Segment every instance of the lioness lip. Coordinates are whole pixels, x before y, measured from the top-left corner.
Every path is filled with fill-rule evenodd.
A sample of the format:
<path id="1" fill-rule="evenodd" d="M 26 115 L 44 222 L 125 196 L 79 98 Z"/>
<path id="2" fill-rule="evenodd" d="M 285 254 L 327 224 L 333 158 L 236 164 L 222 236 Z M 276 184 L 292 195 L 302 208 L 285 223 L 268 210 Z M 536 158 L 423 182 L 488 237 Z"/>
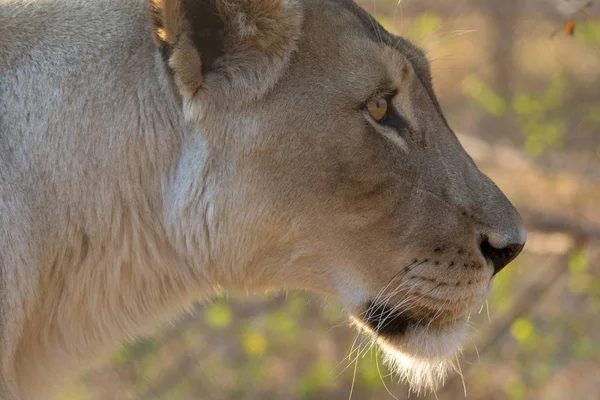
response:
<path id="1" fill-rule="evenodd" d="M 412 318 L 405 312 L 398 312 L 388 305 L 380 304 L 371 301 L 368 305 L 365 314 L 364 312 L 363 322 L 374 332 L 380 335 L 388 336 L 389 335 L 403 335 L 410 326 L 414 325 L 418 322 Z"/>
<path id="2" fill-rule="evenodd" d="M 365 312 L 359 317 L 353 317 L 354 320 L 366 330 L 379 336 L 389 337 L 405 335 L 410 328 L 423 327 L 435 328 L 455 323 L 463 318 L 464 314 L 454 315 L 450 318 L 437 315 L 434 317 L 416 316 L 406 311 L 398 311 L 393 307 L 371 301 L 367 306 Z"/>

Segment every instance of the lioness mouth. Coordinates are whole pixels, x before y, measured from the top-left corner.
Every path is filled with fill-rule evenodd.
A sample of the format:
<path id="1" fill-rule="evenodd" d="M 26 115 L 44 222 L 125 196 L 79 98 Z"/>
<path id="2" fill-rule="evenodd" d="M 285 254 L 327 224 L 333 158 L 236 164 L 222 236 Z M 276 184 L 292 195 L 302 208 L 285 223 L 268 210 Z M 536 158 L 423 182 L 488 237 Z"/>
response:
<path id="1" fill-rule="evenodd" d="M 373 332 L 383 336 L 400 335 L 405 334 L 408 328 L 417 324 L 418 324 L 418 319 L 413 318 L 406 313 L 407 312 L 398 311 L 388 305 L 380 304 L 371 301 L 368 305 L 364 317 L 364 322 Z"/>
<path id="2" fill-rule="evenodd" d="M 388 366 L 411 384 L 411 389 L 419 392 L 423 388 L 432 389 L 436 387 L 452 365 L 451 358 L 465 335 L 464 314 L 444 313 L 439 310 L 432 314 L 433 310 L 428 310 L 424 313 L 414 310 L 399 309 L 398 305 L 388 305 L 371 301 L 366 304 L 366 310 L 361 314 L 351 316 L 351 319 L 358 328 L 371 336 L 374 342 L 378 344 L 383 353 L 384 360 Z"/>
<path id="3" fill-rule="evenodd" d="M 354 318 L 368 331 L 379 336 L 388 337 L 405 335 L 409 329 L 418 327 L 433 328 L 456 322 L 461 316 L 454 314 L 431 311 L 422 315 L 417 315 L 413 312 L 400 309 L 396 306 L 391 306 L 372 301 L 367 304 L 366 310 L 360 318 Z"/>

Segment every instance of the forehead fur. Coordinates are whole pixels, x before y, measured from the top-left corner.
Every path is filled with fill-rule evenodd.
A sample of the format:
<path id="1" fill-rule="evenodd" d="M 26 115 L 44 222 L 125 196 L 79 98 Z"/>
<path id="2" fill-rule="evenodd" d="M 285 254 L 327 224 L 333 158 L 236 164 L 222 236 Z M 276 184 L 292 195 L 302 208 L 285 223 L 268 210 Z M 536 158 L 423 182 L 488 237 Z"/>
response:
<path id="1" fill-rule="evenodd" d="M 431 76 L 429 62 L 423 50 L 408 40 L 391 34 L 371 15 L 363 9 L 352 0 L 330 0 L 335 3 L 344 7 L 358 19 L 371 40 L 393 48 L 400 52 L 412 66 L 419 79 L 429 92 L 433 95 L 433 89 L 431 83 Z"/>

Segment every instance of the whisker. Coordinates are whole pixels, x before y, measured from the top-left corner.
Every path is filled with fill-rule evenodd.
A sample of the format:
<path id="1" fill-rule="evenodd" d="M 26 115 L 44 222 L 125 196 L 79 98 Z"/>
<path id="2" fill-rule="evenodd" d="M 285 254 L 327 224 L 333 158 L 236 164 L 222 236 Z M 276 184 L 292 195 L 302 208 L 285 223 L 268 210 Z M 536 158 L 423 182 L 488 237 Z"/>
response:
<path id="1" fill-rule="evenodd" d="M 411 303 L 410 305 L 412 306 L 417 303 L 426 296 L 441 286 L 441 284 L 438 284 L 434 286 L 434 287 L 427 291 L 422 293 L 419 297 L 412 299 L 407 299 L 412 302 Z M 395 314 L 398 309 L 403 306 L 402 302 L 398 304 L 393 308 L 392 309 L 389 314 Z M 403 310 L 400 314 L 408 312 L 412 308 L 408 308 Z M 423 317 L 418 321 L 417 325 L 425 318 Z M 378 329 L 381 329 L 388 325 L 385 325 L 381 327 L 378 326 Z"/>
<path id="2" fill-rule="evenodd" d="M 366 338 L 362 337 L 361 341 L 357 348 L 356 353 L 356 357 L 354 357 L 351 361 L 349 357 L 349 362 L 348 364 L 344 369 L 337 374 L 337 377 L 341 376 L 341 374 L 345 372 L 360 356 L 360 352 L 361 353 L 363 349 L 361 349 L 362 346 Z M 340 362 L 340 365 L 345 359 Z M 339 368 L 339 363 L 338 366 Z"/>
<path id="3" fill-rule="evenodd" d="M 355 362 L 354 370 L 353 375 L 350 391 L 349 395 L 348 400 L 351 400 L 355 383 L 357 371 L 358 361 L 358 357 Z"/>
<path id="4" fill-rule="evenodd" d="M 416 260 L 405 266 L 399 271 L 395 274 L 387 285 L 379 291 L 372 301 L 376 303 L 386 305 L 389 301 L 392 298 L 398 293 L 405 283 L 403 282 L 390 293 L 383 298 L 381 297 L 390 285 L 397 279 L 401 277 L 405 274 L 413 270 L 424 263 L 424 261 L 419 262 Z M 368 311 L 367 309 L 356 316 L 363 317 Z"/>
<path id="5" fill-rule="evenodd" d="M 396 400 L 399 400 L 390 390 L 387 386 L 385 382 L 382 374 L 380 368 L 378 357 L 379 352 L 377 351 L 376 350 L 375 357 L 375 361 L 378 373 L 381 381 L 384 387 L 390 396 Z"/>
<path id="6" fill-rule="evenodd" d="M 462 383 L 464 392 L 465 399 L 467 396 L 467 392 L 466 385 L 463 372 L 462 371 L 460 364 L 460 361 L 457 356 L 456 358 L 458 370 L 459 371 L 457 371 L 461 378 Z"/>

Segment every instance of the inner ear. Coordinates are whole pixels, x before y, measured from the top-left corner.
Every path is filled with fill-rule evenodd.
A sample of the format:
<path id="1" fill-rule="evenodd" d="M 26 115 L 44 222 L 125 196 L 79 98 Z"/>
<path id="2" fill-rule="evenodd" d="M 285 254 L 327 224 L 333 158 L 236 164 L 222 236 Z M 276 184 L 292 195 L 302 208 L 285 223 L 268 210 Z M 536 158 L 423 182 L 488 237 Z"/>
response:
<path id="1" fill-rule="evenodd" d="M 292 54 L 296 49 L 296 43 L 302 32 L 303 11 L 301 2 L 294 0 L 149 0 L 154 39 L 173 73 L 174 78 L 183 98 L 188 117 L 206 115 L 209 109 L 234 108 L 258 99 L 274 86 L 283 74 Z"/>
<path id="2" fill-rule="evenodd" d="M 195 47 L 201 54 L 201 69 L 203 75 L 211 70 L 216 60 L 224 55 L 225 51 L 225 23 L 219 14 L 215 0 L 181 0 L 183 13 L 190 26 L 190 33 L 191 39 Z"/>
<path id="3" fill-rule="evenodd" d="M 153 38 L 161 50 L 164 57 L 170 67 L 175 73 L 176 79 L 180 89 L 192 97 L 202 86 L 204 76 L 212 70 L 216 60 L 225 54 L 225 23 L 219 13 L 216 0 L 150 0 L 150 12 L 153 29 Z"/>

